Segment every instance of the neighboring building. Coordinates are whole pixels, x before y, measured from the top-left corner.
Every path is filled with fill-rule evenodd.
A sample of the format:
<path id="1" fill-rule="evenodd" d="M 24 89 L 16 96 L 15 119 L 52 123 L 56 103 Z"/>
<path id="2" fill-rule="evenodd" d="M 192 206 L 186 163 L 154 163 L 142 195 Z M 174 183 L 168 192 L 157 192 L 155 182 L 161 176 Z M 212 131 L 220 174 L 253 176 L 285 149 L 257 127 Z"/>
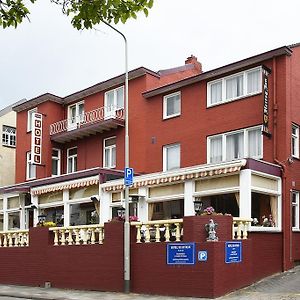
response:
<path id="1" fill-rule="evenodd" d="M 254 220 L 250 227 L 251 232 L 269 232 L 271 237 L 282 241 L 283 269 L 289 269 L 300 257 L 296 245 L 299 241 L 299 198 L 300 186 L 299 161 L 300 91 L 300 44 L 273 50 L 204 73 L 194 57 L 188 59 L 185 66 L 156 73 L 144 68 L 139 68 L 129 72 L 129 113 L 130 165 L 137 175 L 130 193 L 141 197 L 138 206 L 131 202 L 130 213 L 139 217 L 142 221 L 179 218 L 194 215 L 193 200 L 200 197 L 204 207 L 213 206 L 217 212 Z M 2 189 L 4 201 L 4 229 L 25 228 L 37 223 L 38 214 L 44 214 L 48 220 L 64 226 L 89 224 L 95 222 L 103 223 L 116 216 L 118 207 L 122 206 L 124 198 L 124 186 L 121 171 L 124 167 L 124 76 L 122 75 L 62 98 L 49 94 L 42 95 L 14 107 L 18 115 L 17 161 L 16 176 L 17 185 Z M 90 201 L 100 197 L 100 207 L 97 201 Z M 95 210 L 99 219 L 93 219 Z"/>
<path id="2" fill-rule="evenodd" d="M 16 113 L 12 109 L 13 104 L 0 111 L 0 123 L 1 133 L 0 156 L 0 188 L 7 185 L 11 185 L 15 183 L 15 168 L 16 146 Z"/>

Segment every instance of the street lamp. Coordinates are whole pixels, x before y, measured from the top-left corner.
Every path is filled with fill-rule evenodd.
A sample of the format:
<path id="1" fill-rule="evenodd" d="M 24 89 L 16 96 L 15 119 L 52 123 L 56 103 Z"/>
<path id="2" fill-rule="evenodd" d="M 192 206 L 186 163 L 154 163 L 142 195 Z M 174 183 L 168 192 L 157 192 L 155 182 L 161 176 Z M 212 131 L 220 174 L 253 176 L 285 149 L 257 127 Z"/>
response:
<path id="1" fill-rule="evenodd" d="M 130 290 L 130 234 L 129 211 L 129 187 L 125 184 L 125 211 L 124 234 L 124 292 L 129 294 Z M 102 22 L 108 26 L 116 32 L 121 35 L 124 40 L 125 44 L 125 165 L 125 169 L 129 167 L 129 143 L 128 108 L 128 53 L 127 40 L 124 34 L 108 23 L 102 20 Z"/>

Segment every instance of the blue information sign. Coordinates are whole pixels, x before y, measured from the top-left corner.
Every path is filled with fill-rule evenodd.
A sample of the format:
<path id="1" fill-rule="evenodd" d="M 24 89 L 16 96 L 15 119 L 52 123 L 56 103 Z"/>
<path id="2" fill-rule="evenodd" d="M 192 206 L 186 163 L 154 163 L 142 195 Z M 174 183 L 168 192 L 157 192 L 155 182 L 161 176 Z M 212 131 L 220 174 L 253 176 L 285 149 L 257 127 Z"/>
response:
<path id="1" fill-rule="evenodd" d="M 198 261 L 207 261 L 208 257 L 207 251 L 205 250 L 201 250 L 203 251 L 199 251 L 198 254 Z"/>
<path id="2" fill-rule="evenodd" d="M 131 186 L 133 183 L 133 174 L 134 176 L 133 168 L 125 168 L 124 177 L 124 181 L 126 186 Z"/>
<path id="3" fill-rule="evenodd" d="M 191 265 L 195 264 L 195 243 L 170 243 L 172 244 L 167 244 L 167 264 L 170 265 Z"/>
<path id="4" fill-rule="evenodd" d="M 225 245 L 225 262 L 228 263 L 238 263 L 242 261 L 242 242 L 238 241 L 240 242 L 226 242 Z"/>

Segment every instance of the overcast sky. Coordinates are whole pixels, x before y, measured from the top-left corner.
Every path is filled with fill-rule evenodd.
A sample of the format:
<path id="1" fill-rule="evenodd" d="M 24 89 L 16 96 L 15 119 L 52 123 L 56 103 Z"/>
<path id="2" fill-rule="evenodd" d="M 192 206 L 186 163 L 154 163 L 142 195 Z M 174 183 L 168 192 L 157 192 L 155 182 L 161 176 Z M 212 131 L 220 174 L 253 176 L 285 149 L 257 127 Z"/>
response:
<path id="1" fill-rule="evenodd" d="M 263 52 L 282 46 L 300 42 L 300 1 L 296 0 L 226 0 L 211 0 L 207 1 L 195 0 L 154 0 L 154 6 L 147 18 L 142 15 L 136 20 L 131 20 L 124 25 L 120 24 L 116 27 L 126 35 L 129 43 L 129 69 L 143 66 L 155 71 L 182 65 L 189 55 L 194 54 L 202 64 L 205 71 Z M 25 21 L 16 29 L 0 29 L 0 109 L 23 98 L 29 99 L 47 92 L 61 96 L 65 96 L 120 74 L 124 72 L 124 43 L 120 36 L 104 25 L 97 26 L 98 30 L 78 31 L 72 27 L 68 18 L 62 14 L 59 7 L 47 0 L 39 0 L 31 9 L 31 22 Z"/>

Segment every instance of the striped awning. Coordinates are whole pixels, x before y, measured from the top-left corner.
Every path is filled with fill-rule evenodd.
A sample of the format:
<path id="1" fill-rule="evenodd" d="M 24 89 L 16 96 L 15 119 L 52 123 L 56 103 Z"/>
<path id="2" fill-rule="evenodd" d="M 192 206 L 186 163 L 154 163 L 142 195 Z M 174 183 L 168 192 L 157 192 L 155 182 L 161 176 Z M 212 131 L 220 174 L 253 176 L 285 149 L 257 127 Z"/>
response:
<path id="1" fill-rule="evenodd" d="M 52 192 L 78 188 L 99 184 L 99 178 L 92 177 L 94 178 L 83 179 L 75 181 L 70 182 L 66 182 L 53 185 L 46 186 L 32 189 L 31 193 L 33 194 L 31 195 L 39 195 Z"/>
<path id="2" fill-rule="evenodd" d="M 181 174 L 173 175 L 168 175 L 163 173 L 155 174 L 154 178 L 148 178 L 142 179 L 143 176 L 141 176 L 141 179 L 136 178 L 132 188 L 136 188 L 146 186 L 151 186 L 172 183 L 177 183 L 182 182 L 186 180 L 197 179 L 215 176 L 224 175 L 232 173 L 239 172 L 245 163 L 243 162 L 236 165 L 226 167 L 222 167 L 209 169 L 209 168 L 199 171 L 194 170 L 190 172 L 184 170 Z M 114 184 L 104 187 L 104 191 L 117 191 L 126 189 L 124 184 Z"/>

